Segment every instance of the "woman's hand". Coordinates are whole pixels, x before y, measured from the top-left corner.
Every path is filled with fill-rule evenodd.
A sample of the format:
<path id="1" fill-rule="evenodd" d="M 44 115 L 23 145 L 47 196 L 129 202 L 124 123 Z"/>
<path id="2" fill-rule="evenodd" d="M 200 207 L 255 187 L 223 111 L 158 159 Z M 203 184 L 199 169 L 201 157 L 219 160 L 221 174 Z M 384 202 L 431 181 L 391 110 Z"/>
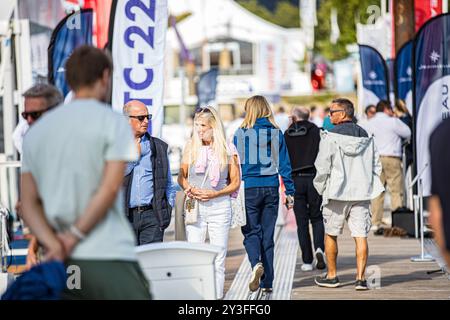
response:
<path id="1" fill-rule="evenodd" d="M 188 187 L 184 189 L 184 193 L 190 198 L 194 198 L 194 196 L 192 192 L 192 188 L 193 189 L 195 188 L 189 185 Z"/>
<path id="2" fill-rule="evenodd" d="M 200 189 L 194 189 L 195 193 L 193 192 L 195 199 L 197 199 L 200 201 L 208 201 L 218 196 L 218 192 L 214 190 Z"/>

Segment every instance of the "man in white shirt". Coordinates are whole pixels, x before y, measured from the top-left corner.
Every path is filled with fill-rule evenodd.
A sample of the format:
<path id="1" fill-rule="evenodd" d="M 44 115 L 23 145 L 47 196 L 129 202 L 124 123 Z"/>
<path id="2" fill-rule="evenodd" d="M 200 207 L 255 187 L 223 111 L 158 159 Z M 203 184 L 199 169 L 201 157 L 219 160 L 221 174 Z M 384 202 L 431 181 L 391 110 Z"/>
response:
<path id="1" fill-rule="evenodd" d="M 399 119 L 394 116 L 393 110 L 388 101 L 379 101 L 376 107 L 377 114 L 367 122 L 365 128 L 369 134 L 374 136 L 376 146 L 380 155 L 382 167 L 381 180 L 384 186 L 388 186 L 391 197 L 391 210 L 394 211 L 402 206 L 403 194 L 403 180 L 402 163 L 401 159 L 402 155 L 402 139 L 409 139 L 411 135 L 411 129 Z M 372 218 L 373 230 L 377 230 L 382 224 L 382 220 L 384 212 L 384 191 L 381 195 L 372 201 Z"/>
<path id="2" fill-rule="evenodd" d="M 109 96 L 111 85 L 112 62 L 105 53 L 95 47 L 81 46 L 72 53 L 66 64 L 66 79 L 74 94 L 74 101 L 49 112 L 32 126 L 24 140 L 21 184 L 22 206 L 22 217 L 45 251 L 45 260 L 65 261 L 66 266 L 76 265 L 82 271 L 80 287 L 72 289 L 67 287 L 62 297 L 66 299 L 151 299 L 148 283 L 138 263 L 134 247 L 135 238 L 131 227 L 125 216 L 121 189 L 126 163 L 137 159 L 137 152 L 131 129 L 124 116 L 114 113 L 109 105 L 102 103 Z"/>
<path id="3" fill-rule="evenodd" d="M 43 84 L 37 84 L 30 88 L 23 94 L 24 100 L 24 111 L 21 115 L 22 117 L 19 122 L 13 133 L 13 141 L 14 145 L 20 154 L 22 154 L 22 145 L 24 136 L 31 125 L 41 117 L 41 115 L 63 102 L 63 97 L 57 88 L 49 84 L 41 83 Z"/>

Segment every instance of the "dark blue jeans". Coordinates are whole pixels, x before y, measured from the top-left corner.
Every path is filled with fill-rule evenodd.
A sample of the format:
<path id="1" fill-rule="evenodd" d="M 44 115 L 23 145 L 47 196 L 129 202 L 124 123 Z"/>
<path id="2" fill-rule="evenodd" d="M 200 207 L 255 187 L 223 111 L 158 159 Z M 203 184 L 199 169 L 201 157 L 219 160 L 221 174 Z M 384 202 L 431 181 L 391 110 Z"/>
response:
<path id="1" fill-rule="evenodd" d="M 273 284 L 274 274 L 273 259 L 274 261 L 274 234 L 275 226 L 278 214 L 279 198 L 278 187 L 257 187 L 245 189 L 245 199 L 247 223 L 242 229 L 244 237 L 244 244 L 252 269 L 258 262 L 262 262 L 264 267 L 264 274 L 261 280 L 260 288 L 272 288 Z"/>
<path id="2" fill-rule="evenodd" d="M 159 242 L 163 241 L 164 234 L 164 230 L 161 230 L 158 219 L 152 209 L 141 212 L 132 212 L 129 209 L 129 213 L 128 217 L 136 236 L 136 243 L 138 246 L 150 243 Z"/>

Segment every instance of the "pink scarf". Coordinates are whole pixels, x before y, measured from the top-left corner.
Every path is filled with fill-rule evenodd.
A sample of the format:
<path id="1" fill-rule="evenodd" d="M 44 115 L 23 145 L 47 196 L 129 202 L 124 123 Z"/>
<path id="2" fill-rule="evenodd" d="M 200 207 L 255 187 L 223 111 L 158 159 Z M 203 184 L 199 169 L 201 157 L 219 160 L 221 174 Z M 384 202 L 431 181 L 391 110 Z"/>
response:
<path id="1" fill-rule="evenodd" d="M 208 164 L 210 165 L 209 174 L 210 183 L 213 188 L 217 186 L 220 179 L 220 163 L 218 157 L 214 152 L 212 148 L 208 146 L 203 146 L 200 150 L 200 154 L 196 162 L 195 167 L 195 171 L 198 175 L 198 173 L 205 173 Z M 238 163 L 240 164 L 240 160 L 238 152 L 236 148 L 233 143 L 228 143 L 228 150 L 231 156 L 237 155 L 238 159 Z M 231 197 L 236 198 L 239 191 L 239 189 L 232 194 L 231 193 Z M 242 180 L 242 173 L 241 178 Z"/>

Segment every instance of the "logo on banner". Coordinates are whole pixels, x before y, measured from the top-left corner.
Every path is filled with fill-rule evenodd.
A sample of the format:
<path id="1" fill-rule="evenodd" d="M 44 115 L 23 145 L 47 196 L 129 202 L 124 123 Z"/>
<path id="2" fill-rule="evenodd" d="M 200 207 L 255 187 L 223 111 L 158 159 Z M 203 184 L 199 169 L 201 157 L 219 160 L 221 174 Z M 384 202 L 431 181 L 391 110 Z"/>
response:
<path id="1" fill-rule="evenodd" d="M 443 110 L 442 115 L 442 119 L 444 120 L 450 118 L 450 114 L 448 104 L 449 86 L 448 84 L 444 83 L 442 86 L 442 106 L 447 110 Z"/>
<path id="2" fill-rule="evenodd" d="M 408 67 L 406 71 L 406 73 L 407 77 L 401 77 L 398 79 L 399 83 L 410 82 L 412 82 L 412 68 L 410 67 Z"/>
<path id="3" fill-rule="evenodd" d="M 421 64 L 418 68 L 419 70 L 430 69 L 450 69 L 450 64 L 445 64 L 439 63 L 437 62 L 441 59 L 441 55 L 437 52 L 434 50 L 433 50 L 428 57 L 430 57 L 429 58 L 433 64 Z"/>
<path id="4" fill-rule="evenodd" d="M 412 68 L 410 67 L 408 67 L 406 71 L 407 74 L 410 78 L 412 75 Z"/>
<path id="5" fill-rule="evenodd" d="M 432 63 L 436 63 L 440 58 L 440 55 L 434 50 L 433 51 L 430 55 L 430 59 L 434 62 Z"/>
<path id="6" fill-rule="evenodd" d="M 364 80 L 364 84 L 368 86 L 384 86 L 385 84 L 383 80 L 376 80 L 378 76 L 376 72 L 373 70 L 371 70 L 368 74 L 368 78 L 369 76 L 370 80 Z"/>

